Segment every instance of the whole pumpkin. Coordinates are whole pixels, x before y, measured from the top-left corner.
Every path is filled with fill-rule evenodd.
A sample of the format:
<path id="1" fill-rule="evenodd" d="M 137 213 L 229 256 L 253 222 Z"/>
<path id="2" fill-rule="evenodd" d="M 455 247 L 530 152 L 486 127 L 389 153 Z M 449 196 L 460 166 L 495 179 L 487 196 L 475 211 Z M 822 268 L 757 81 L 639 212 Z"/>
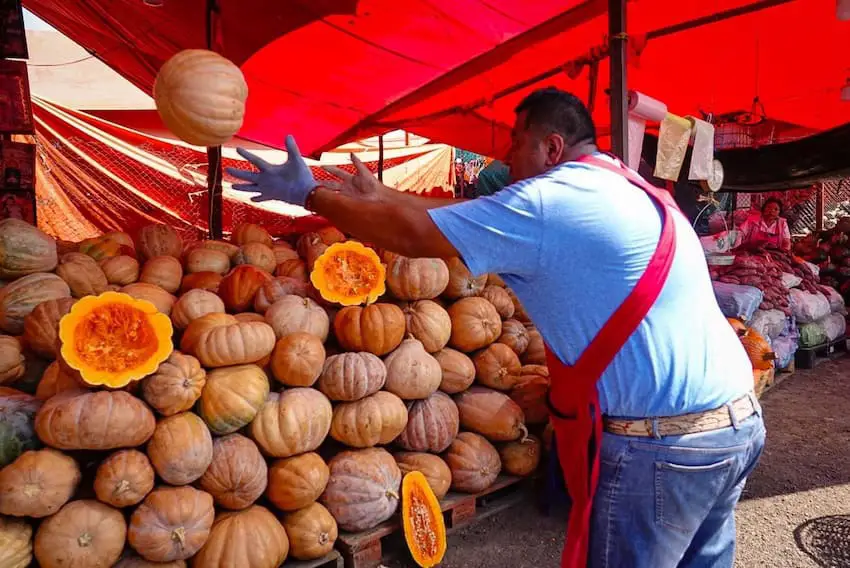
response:
<path id="1" fill-rule="evenodd" d="M 524 423 L 524 416 L 521 408 L 506 395 L 500 392 L 485 387 L 471 387 L 470 389 L 457 395 L 455 399 L 459 412 L 461 426 L 465 429 L 478 433 L 492 441 L 512 441 L 524 436 L 527 432 Z"/>
<path id="2" fill-rule="evenodd" d="M 275 461 L 270 465 L 266 494 L 268 498 L 275 506 L 283 511 L 294 511 L 308 506 L 319 498 L 324 491 L 328 482 L 330 473 L 328 466 L 318 454 L 311 452 L 307 452 L 299 455 Z"/>
<path id="3" fill-rule="evenodd" d="M 237 510 L 246 508 L 255 502 L 266 489 L 268 481 L 268 469 L 265 461 L 255 443 L 246 437 L 239 434 L 232 434 L 214 439 L 212 463 L 199 480 L 200 487 L 212 495 L 217 505 L 229 509 Z"/>
<path id="4" fill-rule="evenodd" d="M 239 251 L 235 256 L 233 260 L 236 265 L 252 265 L 269 273 L 274 272 L 277 265 L 277 260 L 274 251 L 268 246 L 262 243 L 256 242 L 253 242 L 242 245 Z"/>
<path id="5" fill-rule="evenodd" d="M 200 568 L 277 568 L 286 560 L 289 550 L 289 542 L 284 528 L 271 512 L 261 506 L 255 505 L 242 511 L 221 513 L 217 516 L 208 540 L 192 561 L 192 566 Z"/>
<path id="6" fill-rule="evenodd" d="M 41 406 L 42 401 L 35 397 L 12 388 L 0 386 L 0 469 L 15 461 L 23 452 L 39 448 L 41 444 L 34 430 L 35 415 Z"/>
<path id="7" fill-rule="evenodd" d="M 311 334 L 303 332 L 297 332 L 288 335 L 277 341 L 270 362 L 272 372 L 276 379 L 286 386 L 291 387 L 311 387 L 321 375 L 325 360 L 325 349 L 321 339 Z"/>
<path id="8" fill-rule="evenodd" d="M 250 425 L 250 435 L 265 454 L 270 457 L 282 458 L 316 450 L 326 438 L 330 429 L 332 418 L 332 407 L 327 398 L 317 390 L 306 388 L 291 388 L 279 393 L 270 393 L 266 402 Z"/>
<path id="9" fill-rule="evenodd" d="M 344 233 L 335 227 L 328 225 L 315 231 L 323 243 L 329 246 L 336 243 L 346 241 L 346 237 Z"/>
<path id="10" fill-rule="evenodd" d="M 187 273 L 211 272 L 223 275 L 227 273 L 230 269 L 231 263 L 231 257 L 224 251 L 200 247 L 188 252 L 184 261 Z"/>
<path id="11" fill-rule="evenodd" d="M 463 298 L 448 308 L 448 312 L 451 318 L 452 328 L 451 338 L 449 342 L 450 346 L 465 352 L 471 352 L 486 347 L 495 341 L 501 335 L 502 327 L 501 319 L 494 306 L 484 298 Z"/>
<path id="12" fill-rule="evenodd" d="M 24 319 L 23 337 L 29 349 L 42 358 L 52 360 L 56 358 L 56 350 L 58 335 L 58 328 L 60 319 L 68 313 L 76 300 L 68 297 L 44 301 L 37 305 Z"/>
<path id="13" fill-rule="evenodd" d="M 297 251 L 289 244 L 285 242 L 276 242 L 272 244 L 272 249 L 275 255 L 277 265 L 287 260 L 295 259 L 299 258 Z"/>
<path id="14" fill-rule="evenodd" d="M 213 293 L 202 289 L 195 289 L 187 292 L 179 298 L 172 308 L 171 317 L 172 321 L 177 329 L 186 329 L 192 321 L 211 313 L 225 313 L 225 307 L 223 302 L 220 297 Z"/>
<path id="15" fill-rule="evenodd" d="M 257 362 L 271 353 L 275 344 L 274 330 L 264 322 L 241 322 L 231 315 L 222 313 L 210 313 L 192 321 L 186 329 L 181 340 L 181 350 L 196 357 L 204 367 L 223 367 Z"/>
<path id="16" fill-rule="evenodd" d="M 334 518 L 324 506 L 318 503 L 313 503 L 302 509 L 285 515 L 282 521 L 290 543 L 290 554 L 293 558 L 306 561 L 321 558 L 328 554 L 332 551 L 338 535 L 338 528 Z"/>
<path id="17" fill-rule="evenodd" d="M 81 473 L 79 467 L 74 459 L 53 449 L 24 451 L 14 462 L 0 469 L 0 514 L 40 518 L 55 514 L 72 497 L 81 479 Z"/>
<path id="18" fill-rule="evenodd" d="M 44 521 L 39 527 L 34 542 L 34 554 L 41 567 L 48 568 L 111 566 L 117 562 L 121 555 L 127 534 L 127 525 L 121 512 L 96 500 L 81 500 L 68 503 L 58 512 Z"/>
<path id="19" fill-rule="evenodd" d="M 182 487 L 159 487 L 150 493 L 131 516 L 128 537 L 129 544 L 144 558 L 153 562 L 168 562 L 187 559 L 194 555 L 206 542 L 210 534 L 215 515 L 212 497 L 207 493 L 188 486 Z"/>
<path id="20" fill-rule="evenodd" d="M 453 394 L 461 392 L 469 388 L 474 381 L 476 372 L 474 364 L 471 358 L 462 352 L 450 348 L 446 348 L 434 354 L 435 358 L 441 366 L 442 378 L 440 386 L 440 390 L 449 394 Z"/>
<path id="21" fill-rule="evenodd" d="M 176 293 L 179 289 L 183 278 L 183 268 L 178 259 L 172 256 L 159 256 L 150 259 L 143 265 L 140 277 L 140 281 L 158 286 L 163 289 L 172 294 Z"/>
<path id="22" fill-rule="evenodd" d="M 101 391 L 89 392 L 77 390 L 69 390 L 58 394 L 46 401 L 36 415 L 35 428 L 40 439 L 47 445 L 64 450 L 106 450 L 141 446 L 152 436 L 155 426 L 154 415 L 145 403 L 125 391 Z"/>
<path id="23" fill-rule="evenodd" d="M 210 465 L 213 455 L 213 447 L 211 434 L 203 420 L 192 412 L 184 412 L 163 419 L 158 422 L 147 447 L 147 453 L 156 472 L 165 482 L 174 485 L 185 485 L 193 482 L 200 478 Z"/>
<path id="24" fill-rule="evenodd" d="M 306 284 L 309 282 L 309 273 L 305 262 L 299 258 L 289 259 L 279 263 L 275 271 L 275 276 L 282 277 L 290 277 L 297 280 L 302 281 Z"/>
<path id="25" fill-rule="evenodd" d="M 28 568 L 32 561 L 32 527 L 26 521 L 9 517 L 0 517 L 0 566 L 7 568 Z"/>
<path id="26" fill-rule="evenodd" d="M 495 286 L 486 286 L 481 293 L 481 297 L 489 301 L 496 309 L 501 318 L 504 320 L 510 319 L 514 315 L 515 307 L 510 296 L 503 287 Z"/>
<path id="27" fill-rule="evenodd" d="M 544 366 L 532 365 L 522 367 L 520 379 L 510 392 L 511 399 L 522 409 L 526 423 L 538 425 L 547 423 L 549 419 L 548 397 L 549 383 L 548 369 Z"/>
<path id="28" fill-rule="evenodd" d="M 274 329 L 276 337 L 280 339 L 292 333 L 303 332 L 311 334 L 317 337 L 323 342 L 327 340 L 330 324 L 327 313 L 312 299 L 289 294 L 271 305 L 265 313 L 266 322 Z"/>
<path id="29" fill-rule="evenodd" d="M 322 392 L 332 401 L 354 401 L 359 400 L 380 390 L 386 382 L 386 367 L 381 359 L 371 353 L 363 352 L 359 353 L 341 353 L 328 357 L 316 386 Z"/>
<path id="30" fill-rule="evenodd" d="M 740 337 L 742 343 L 752 364 L 753 369 L 762 370 L 768 370 L 773 368 L 776 355 L 765 338 L 756 331 L 750 328 L 745 331 Z"/>
<path id="31" fill-rule="evenodd" d="M 40 401 L 45 401 L 59 393 L 70 390 L 87 390 L 88 385 L 83 382 L 78 373 L 68 369 L 62 365 L 59 361 L 53 361 L 47 368 L 37 386 L 35 395 Z"/>
<path id="32" fill-rule="evenodd" d="M 526 477 L 535 472 L 540 462 L 542 447 L 540 439 L 534 436 L 529 436 L 525 439 L 507 443 L 501 446 L 498 451 L 501 459 L 502 467 L 503 471 L 510 475 Z"/>
<path id="33" fill-rule="evenodd" d="M 480 435 L 470 432 L 461 432 L 453 442 L 444 456 L 445 460 L 451 471 L 452 479 L 452 490 L 469 493 L 478 493 L 490 487 L 496 480 L 501 470 L 501 463 L 498 451 L 490 442 Z"/>
<path id="34" fill-rule="evenodd" d="M 444 348 L 447 344 L 451 335 L 451 319 L 445 309 L 435 302 L 427 299 L 407 304 L 404 309 L 406 320 L 406 328 L 407 334 L 420 341 L 428 353 L 434 353 Z"/>
<path id="35" fill-rule="evenodd" d="M 393 455 L 403 475 L 415 471 L 422 473 L 425 477 L 431 489 L 438 499 L 442 499 L 447 494 L 451 484 L 451 471 L 446 463 L 441 457 L 429 453 L 415 452 L 400 452 Z"/>
<path id="36" fill-rule="evenodd" d="M 187 565 L 185 561 L 181 560 L 165 563 L 154 563 L 146 560 L 131 550 L 125 550 L 121 560 L 111 568 L 186 568 Z"/>
<path id="37" fill-rule="evenodd" d="M 409 406 L 407 425 L 396 441 L 398 446 L 408 451 L 439 453 L 445 451 L 458 434 L 460 421 L 458 408 L 452 398 L 442 392 L 438 391 L 427 398 L 413 403 Z"/>
<path id="38" fill-rule="evenodd" d="M 206 371 L 201 368 L 199 361 L 195 358 L 175 350 L 165 362 L 161 364 L 156 372 L 145 379 L 142 384 L 142 395 L 145 401 L 163 416 L 169 416 L 189 410 L 200 397 L 206 381 Z"/>
<path id="39" fill-rule="evenodd" d="M 124 286 L 137 282 L 140 275 L 140 266 L 138 260 L 132 256 L 124 255 L 109 257 L 104 259 L 99 262 L 100 267 L 106 277 L 109 284 Z"/>
<path id="40" fill-rule="evenodd" d="M 231 237 L 233 242 L 240 247 L 250 243 L 259 243 L 271 247 L 273 243 L 272 237 L 266 229 L 258 224 L 248 223 L 241 223 L 234 228 Z"/>
<path id="41" fill-rule="evenodd" d="M 142 501 L 145 497 L 154 487 L 155 472 L 147 456 L 138 450 L 128 449 L 115 452 L 106 458 L 100 465 L 97 470 L 94 482 L 94 490 L 99 500 L 109 505 L 119 508 L 135 505 Z"/>
<path id="42" fill-rule="evenodd" d="M 229 60 L 212 51 L 197 49 L 187 49 L 174 54 L 160 69 L 153 87 L 153 94 L 159 114 L 165 124 L 178 138 L 192 145 L 210 147 L 222 145 L 234 136 L 242 126 L 248 88 L 241 70 Z"/>
<path id="43" fill-rule="evenodd" d="M 26 362 L 21 343 L 17 338 L 12 336 L 0 335 L 0 385 L 13 382 L 24 376 L 26 368 Z"/>
<path id="44" fill-rule="evenodd" d="M 358 401 L 337 404 L 334 409 L 330 435 L 336 440 L 350 447 L 363 448 L 388 444 L 403 432 L 408 420 L 407 408 L 400 398 L 390 392 L 380 391 Z"/>
<path id="45" fill-rule="evenodd" d="M 213 293 L 218 293 L 220 284 L 223 279 L 223 275 L 213 272 L 197 272 L 199 273 L 186 274 L 183 279 L 180 292 L 184 294 L 189 291 L 195 289 L 200 289 L 209 291 Z"/>
<path id="46" fill-rule="evenodd" d="M 487 286 L 496 286 L 506 288 L 506 284 L 499 274 L 495 273 L 489 273 L 487 276 Z"/>
<path id="47" fill-rule="evenodd" d="M 476 379 L 481 385 L 502 391 L 508 391 L 519 382 L 522 365 L 516 353 L 506 345 L 498 342 L 492 344 L 478 353 L 473 359 L 476 370 Z"/>
<path id="48" fill-rule="evenodd" d="M 396 256 L 388 263 L 386 276 L 388 288 L 396 298 L 410 301 L 432 299 L 438 297 L 446 288 L 449 282 L 449 271 L 447 265 L 442 259 L 434 258 L 411 258 Z"/>
<path id="49" fill-rule="evenodd" d="M 271 280 L 265 282 L 257 292 L 254 301 L 254 308 L 257 313 L 264 314 L 273 304 L 287 296 L 291 295 L 303 297 L 307 296 L 308 287 L 306 283 L 297 279 L 288 277 L 278 276 Z"/>
<path id="50" fill-rule="evenodd" d="M 520 356 L 526 351 L 529 345 L 530 339 L 528 331 L 522 323 L 516 320 L 508 319 L 502 323 L 502 332 L 497 341 L 508 346 L 515 353 Z"/>
<path id="51" fill-rule="evenodd" d="M 67 283 L 58 276 L 44 273 L 33 273 L 12 282 L 0 289 L 0 329 L 7 333 L 14 335 L 23 334 L 25 318 L 40 304 L 47 301 L 71 297 L 71 291 Z"/>
<path id="52" fill-rule="evenodd" d="M 453 300 L 480 295 L 486 286 L 487 278 L 487 274 L 474 278 L 467 267 L 460 259 L 455 257 L 448 260 L 449 278 L 447 286 L 443 294 L 445 297 Z"/>
<path id="53" fill-rule="evenodd" d="M 535 328 L 528 331 L 529 341 L 528 347 L 521 357 L 521 361 L 523 365 L 546 365 L 545 343 L 544 342 L 541 334 Z"/>
<path id="54" fill-rule="evenodd" d="M 442 377 L 442 371 L 440 365 L 435 358 L 425 351 L 421 342 L 415 339 L 407 339 L 394 351 L 386 357 L 385 364 L 387 369 L 386 390 L 406 400 L 413 400 L 426 398 L 438 390 Z"/>
<path id="55" fill-rule="evenodd" d="M 338 312 L 333 322 L 335 335 L 341 347 L 347 351 L 367 351 L 379 356 L 386 355 L 398 347 L 404 337 L 406 326 L 404 314 L 398 306 L 385 303 L 377 303 L 365 307 L 355 306 L 345 307 Z"/>
<path id="56" fill-rule="evenodd" d="M 79 298 L 90 295 L 98 295 L 106 291 L 109 283 L 103 271 L 95 260 L 85 254 L 72 252 L 62 256 L 56 269 L 56 274 L 64 280 L 70 288 L 72 296 Z"/>
<path id="57" fill-rule="evenodd" d="M 520 301 L 514 292 L 509 288 L 505 288 L 512 301 L 515 309 L 513 318 L 520 322 L 524 324 L 530 324 L 530 319 L 525 309 Z"/>
<path id="58" fill-rule="evenodd" d="M 12 280 L 35 273 L 52 272 L 56 267 L 58 260 L 56 241 L 29 223 L 18 219 L 9 218 L 0 221 L 0 280 Z"/>
<path id="59" fill-rule="evenodd" d="M 300 236 L 296 244 L 296 249 L 305 262 L 308 270 L 312 271 L 316 260 L 328 249 L 329 245 L 325 243 L 317 233 L 313 232 L 308 232 Z"/>
<path id="60" fill-rule="evenodd" d="M 321 500 L 336 520 L 341 529 L 352 532 L 368 530 L 388 519 L 397 511 L 400 499 L 401 471 L 390 453 L 380 447 L 361 450 L 340 452 L 329 462 L 330 476 L 329 481 Z"/>
<path id="61" fill-rule="evenodd" d="M 150 301 L 156 307 L 158 311 L 166 315 L 170 315 L 177 298 L 162 288 L 153 284 L 137 282 L 120 288 L 121 293 L 127 294 L 137 299 Z"/>
<path id="62" fill-rule="evenodd" d="M 243 312 L 247 310 L 253 305 L 256 294 L 263 285 L 273 277 L 267 272 L 250 264 L 244 264 L 235 267 L 221 280 L 218 291 L 229 312 L 234 313 Z"/>
<path id="63" fill-rule="evenodd" d="M 212 432 L 218 435 L 233 433 L 251 422 L 265 403 L 270 388 L 268 378 L 263 370 L 256 365 L 249 364 L 211 370 L 207 375 L 206 382 L 198 406 L 199 413 L 204 419 Z"/>
<path id="64" fill-rule="evenodd" d="M 185 256 L 191 251 L 199 248 L 202 249 L 211 250 L 224 253 L 231 259 L 235 256 L 239 249 L 238 245 L 227 241 L 221 240 L 209 239 L 196 243 L 194 246 L 187 250 Z"/>

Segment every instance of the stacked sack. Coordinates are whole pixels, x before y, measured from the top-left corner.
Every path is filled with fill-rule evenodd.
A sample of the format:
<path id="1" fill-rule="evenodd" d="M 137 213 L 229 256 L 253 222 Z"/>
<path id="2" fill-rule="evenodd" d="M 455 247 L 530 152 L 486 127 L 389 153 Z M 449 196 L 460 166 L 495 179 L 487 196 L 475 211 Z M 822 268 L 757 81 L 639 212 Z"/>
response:
<path id="1" fill-rule="evenodd" d="M 141 562 L 204 566 L 276 567 L 287 558 L 312 560 L 330 552 L 340 530 L 363 531 L 390 519 L 399 508 L 402 475 L 420 470 L 438 498 L 451 490 L 476 493 L 492 485 L 500 473 L 529 476 L 539 464 L 541 441 L 527 430 L 540 431 L 546 425 L 548 380 L 542 339 L 509 289 L 496 276 L 473 277 L 460 260 L 406 259 L 384 251 L 387 293 L 370 305 L 341 306 L 311 284 L 310 271 L 331 245 L 358 246 L 332 227 L 290 241 L 274 241 L 262 226 L 237 226 L 230 241 L 206 241 L 186 246 L 171 228 L 161 225 L 144 227 L 135 240 L 120 231 L 78 243 L 58 242 L 21 220 L 0 220 L 0 322 L 0 398 L 0 565 L 28 565 L 33 554 L 43 568 L 71 565 L 134 566 Z M 115 377 L 154 362 L 141 378 L 124 384 Z"/>

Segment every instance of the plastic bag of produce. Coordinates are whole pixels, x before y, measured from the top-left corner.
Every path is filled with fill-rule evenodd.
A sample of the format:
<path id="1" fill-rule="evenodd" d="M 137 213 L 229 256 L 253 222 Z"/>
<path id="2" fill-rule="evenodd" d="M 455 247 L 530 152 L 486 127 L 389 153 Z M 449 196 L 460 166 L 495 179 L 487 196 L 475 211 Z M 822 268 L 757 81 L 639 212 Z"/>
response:
<path id="1" fill-rule="evenodd" d="M 826 296 L 830 304 L 831 312 L 835 313 L 846 314 L 845 302 L 844 299 L 838 291 L 831 287 L 827 286 L 822 286 L 822 289 Z"/>
<path id="2" fill-rule="evenodd" d="M 752 319 L 749 323 L 749 326 L 763 336 L 773 339 L 779 337 L 785 329 L 787 319 L 784 313 L 779 310 L 757 310 L 753 315 Z"/>
<path id="3" fill-rule="evenodd" d="M 726 317 L 737 318 L 747 322 L 751 320 L 754 313 L 763 300 L 764 296 L 760 290 L 754 287 L 722 282 L 714 282 L 713 285 L 716 298 L 721 310 Z"/>
<path id="4" fill-rule="evenodd" d="M 824 328 L 820 323 L 814 322 L 816 323 L 808 323 L 804 324 L 799 327 L 799 347 L 809 348 L 818 346 L 828 342 L 828 337 Z"/>
<path id="5" fill-rule="evenodd" d="M 792 312 L 798 322 L 804 324 L 813 323 L 821 319 L 831 313 L 830 303 L 822 293 L 814 294 L 797 289 L 791 289 L 790 292 Z"/>
<path id="6" fill-rule="evenodd" d="M 794 359 L 798 346 L 798 338 L 796 334 L 793 336 L 785 336 L 775 339 L 772 344 L 772 347 L 777 358 L 775 362 L 777 368 L 782 369 L 787 368 Z"/>
<path id="7" fill-rule="evenodd" d="M 820 273 L 820 268 L 816 265 L 810 262 L 806 261 L 803 263 L 810 269 L 812 273 L 816 278 L 819 277 Z"/>
<path id="8" fill-rule="evenodd" d="M 788 289 L 795 288 L 801 284 L 804 278 L 793 274 L 787 273 L 782 273 L 782 283 L 784 287 Z"/>
<path id="9" fill-rule="evenodd" d="M 827 316 L 819 322 L 824 329 L 827 337 L 830 341 L 834 341 L 845 335 L 846 329 L 846 320 L 844 314 L 834 313 Z"/>

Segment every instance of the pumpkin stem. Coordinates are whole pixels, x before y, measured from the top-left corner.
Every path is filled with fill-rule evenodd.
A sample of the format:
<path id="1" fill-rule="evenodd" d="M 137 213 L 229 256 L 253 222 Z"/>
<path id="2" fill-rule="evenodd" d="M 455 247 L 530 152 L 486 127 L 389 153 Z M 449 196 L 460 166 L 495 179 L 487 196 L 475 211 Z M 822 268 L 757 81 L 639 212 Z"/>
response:
<path id="1" fill-rule="evenodd" d="M 399 495 L 397 491 L 391 490 L 387 490 L 386 493 L 387 496 L 397 500 L 399 499 Z"/>
<path id="2" fill-rule="evenodd" d="M 179 543 L 182 548 L 185 544 L 185 527 L 178 527 L 172 531 L 171 537 L 173 541 L 175 541 Z"/>
<path id="3" fill-rule="evenodd" d="M 327 532 L 323 532 L 319 535 L 318 540 L 318 542 L 320 546 L 322 546 L 326 545 L 329 541 L 329 536 Z"/>
<path id="4" fill-rule="evenodd" d="M 117 484 L 113 492 L 113 495 L 119 495 L 124 492 L 130 489 L 130 484 L 127 480 L 123 479 Z"/>
<path id="5" fill-rule="evenodd" d="M 77 541 L 79 547 L 84 548 L 89 546 L 93 540 L 93 538 L 88 532 L 84 532 L 78 537 Z"/>

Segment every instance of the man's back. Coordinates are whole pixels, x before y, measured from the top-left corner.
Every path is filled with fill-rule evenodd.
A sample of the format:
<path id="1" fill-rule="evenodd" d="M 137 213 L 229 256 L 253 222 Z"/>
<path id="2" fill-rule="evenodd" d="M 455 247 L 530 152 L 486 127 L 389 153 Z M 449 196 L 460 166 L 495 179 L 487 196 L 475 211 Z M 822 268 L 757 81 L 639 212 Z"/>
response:
<path id="1" fill-rule="evenodd" d="M 477 205 L 475 214 L 487 215 L 487 226 L 465 215 L 463 206 L 434 211 L 432 217 L 446 234 L 463 230 L 472 247 L 460 251 L 474 272 L 496 266 L 510 269 L 502 274 L 558 356 L 567 363 L 573 363 L 641 277 L 660 236 L 661 218 L 655 205 L 644 192 L 617 175 L 586 164 L 572 162 L 557 167 L 543 175 L 511 186 L 490 198 L 492 207 Z M 598 386 L 602 411 L 607 415 L 634 417 L 678 415 L 715 408 L 752 389 L 750 366 L 743 348 L 717 307 L 700 243 L 684 217 L 676 212 L 677 251 L 668 281 L 652 310 L 606 371 Z M 481 248 L 491 243 L 487 253 Z"/>

